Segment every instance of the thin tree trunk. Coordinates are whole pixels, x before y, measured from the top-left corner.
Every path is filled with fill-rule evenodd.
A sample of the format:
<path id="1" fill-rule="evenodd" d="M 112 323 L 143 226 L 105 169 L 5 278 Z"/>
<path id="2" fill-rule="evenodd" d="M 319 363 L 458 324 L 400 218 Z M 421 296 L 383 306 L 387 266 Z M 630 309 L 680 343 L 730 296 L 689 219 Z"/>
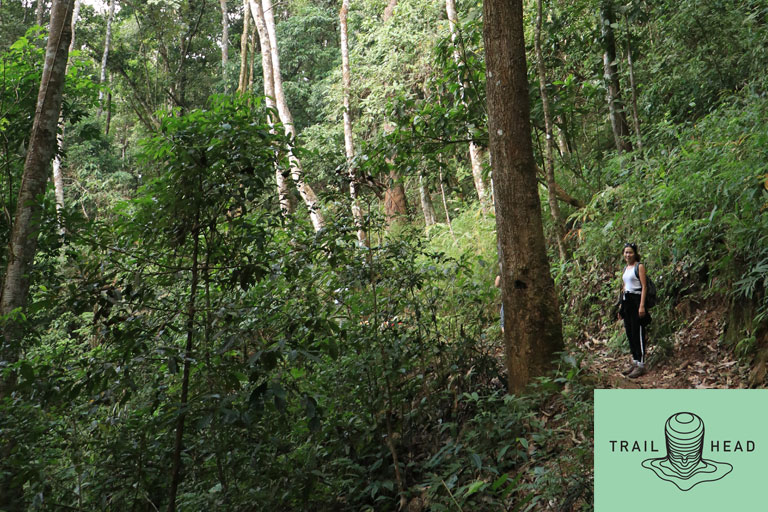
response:
<path id="1" fill-rule="evenodd" d="M 558 145 L 561 156 L 565 156 L 570 154 L 570 148 L 569 148 L 565 130 L 557 127 L 557 135 Z M 556 120 L 560 125 L 564 125 L 565 121 L 562 116 L 557 116 Z"/>
<path id="2" fill-rule="evenodd" d="M 607 94 L 606 98 L 609 106 L 609 114 L 616 147 L 619 153 L 632 150 L 632 145 L 628 138 L 629 130 L 622 102 L 617 67 L 615 37 L 611 24 L 614 23 L 612 0 L 603 0 L 601 4 L 601 29 L 604 47 L 603 61 L 604 65 L 604 80 Z"/>
<path id="3" fill-rule="evenodd" d="M 441 170 L 439 176 L 441 196 L 445 214 L 446 216 L 446 222 L 449 228 L 449 231 L 455 243 L 456 239 L 455 234 L 452 228 L 452 224 L 447 202 L 443 180 L 443 175 Z"/>
<path id="4" fill-rule="evenodd" d="M 267 28 L 269 47 L 271 52 L 275 97 L 278 112 L 286 133 L 295 143 L 296 133 L 292 115 L 288 106 L 283 90 L 273 11 L 271 0 L 262 0 L 262 10 L 256 14 L 262 15 Z M 309 211 L 312 223 L 316 231 L 322 229 L 325 224 L 318 198 L 309 184 L 305 182 L 301 162 L 292 149 L 289 153 L 289 161 L 291 169 L 291 176 L 298 191 Z M 251 7 L 253 12 L 254 7 L 252 2 Z"/>
<path id="5" fill-rule="evenodd" d="M 490 150 L 492 159 L 498 243 L 502 282 L 502 294 L 505 313 L 504 339 L 510 392 L 521 392 L 532 377 L 545 373 L 550 367 L 555 353 L 563 348 L 562 328 L 558 302 L 546 253 L 531 136 L 529 99 L 523 21 L 522 0 L 483 0 L 484 37 L 487 73 L 487 96 Z"/>
<path id="6" fill-rule="evenodd" d="M 58 230 L 60 236 L 65 236 L 65 231 L 63 217 L 64 195 L 64 191 L 63 176 L 61 168 L 61 157 L 57 154 L 54 159 L 52 166 L 52 173 L 54 185 L 55 206 L 57 218 Z M 63 146 L 63 134 L 64 128 L 63 125 L 58 136 L 59 147 Z"/>
<path id="7" fill-rule="evenodd" d="M 248 47 L 249 31 L 251 16 L 249 0 L 243 0 L 243 7 L 244 12 L 243 17 L 243 30 L 241 35 L 240 56 L 240 72 L 237 91 L 240 93 L 246 92 L 248 80 Z"/>
<path id="8" fill-rule="evenodd" d="M 36 9 L 36 25 L 41 26 L 43 25 L 44 21 L 45 0 L 37 0 Z"/>
<path id="9" fill-rule="evenodd" d="M 642 141 L 639 117 L 637 103 L 637 88 L 634 73 L 634 65 L 631 46 L 631 35 L 628 35 L 627 42 L 627 62 L 630 81 L 632 104 L 632 108 L 633 122 L 635 130 L 637 149 L 642 152 Z"/>
<path id="10" fill-rule="evenodd" d="M 104 48 L 101 61 L 100 80 L 99 82 L 102 87 L 105 82 L 107 75 L 107 69 L 108 55 L 110 50 L 112 33 L 112 27 L 115 11 L 115 0 L 110 0 L 107 20 L 106 25 L 106 31 Z M 97 118 L 100 118 L 102 111 L 102 101 L 104 93 L 103 87 L 99 92 L 99 106 L 97 112 Z"/>
<path id="11" fill-rule="evenodd" d="M 105 134 L 109 136 L 112 113 L 112 94 L 110 90 L 107 95 L 107 111 L 105 123 Z"/>
<path id="12" fill-rule="evenodd" d="M 198 264 L 200 237 L 199 213 L 197 214 L 193 228 L 193 246 L 190 291 L 190 295 L 187 308 L 187 336 L 184 357 L 184 363 L 179 411 L 176 424 L 173 459 L 172 475 L 170 487 L 168 512 L 175 512 L 177 491 L 182 479 L 181 473 L 182 469 L 181 453 L 183 448 L 183 437 L 189 388 L 192 353 L 195 330 L 196 299 L 198 284 Z"/>
<path id="13" fill-rule="evenodd" d="M 351 209 L 357 232 L 358 240 L 362 243 L 366 243 L 366 235 L 363 226 L 364 222 L 362 210 L 359 203 L 356 172 L 353 167 L 354 151 L 354 146 L 350 107 L 350 70 L 348 44 L 348 37 L 347 18 L 350 0 L 343 0 L 339 15 L 340 23 L 340 41 L 342 60 L 343 115 L 345 147 L 349 177 L 349 189 L 351 200 Z"/>
<path id="14" fill-rule="evenodd" d="M 267 107 L 271 109 L 276 109 L 275 96 L 275 90 L 272 57 L 268 32 L 261 9 L 262 8 L 258 1 L 251 0 L 251 6 L 250 11 L 253 16 L 260 42 L 264 88 Z M 279 204 L 283 215 L 289 215 L 294 211 L 289 197 L 290 193 L 287 179 L 280 168 L 276 166 L 276 179 L 278 191 Z M 275 121 L 270 113 L 268 120 L 272 132 L 274 132 L 274 127 Z"/>
<path id="15" fill-rule="evenodd" d="M 534 42 L 540 91 L 542 102 L 542 107 L 545 123 L 545 149 L 546 155 L 544 160 L 550 210 L 555 228 L 556 239 L 561 262 L 567 261 L 567 255 L 564 243 L 564 227 L 555 191 L 553 126 L 548 95 L 546 88 L 546 73 L 541 44 L 542 14 L 542 0 L 537 0 L 537 15 L 535 27 Z"/>
<path id="16" fill-rule="evenodd" d="M 256 48 L 256 34 L 252 31 L 250 38 L 250 50 L 249 73 L 248 78 L 247 89 L 249 92 L 253 92 L 254 74 L 255 50 Z"/>
<path id="17" fill-rule="evenodd" d="M 229 56 L 228 54 L 229 48 L 229 26 L 228 19 L 227 0 L 219 0 L 222 18 L 222 40 L 221 44 L 222 68 L 222 75 L 225 86 L 225 93 L 228 89 L 227 78 L 227 72 Z"/>
<path id="18" fill-rule="evenodd" d="M 423 173 L 419 171 L 419 188 L 421 204 L 426 226 L 427 228 L 436 224 L 436 216 L 434 206 L 427 185 L 424 180 Z"/>
<path id="19" fill-rule="evenodd" d="M 487 208 L 489 196 L 483 176 L 482 156 L 483 152 L 482 148 L 474 142 L 469 142 L 469 151 L 471 168 L 475 187 L 483 211 L 485 212 Z"/>
<path id="20" fill-rule="evenodd" d="M 51 9 L 49 35 L 46 48 L 45 59 L 34 117 L 8 250 L 8 261 L 0 295 L 0 316 L 7 317 L 0 342 L 0 358 L 11 366 L 18 360 L 23 329 L 18 321 L 19 315 L 11 315 L 15 310 L 22 314 L 26 307 L 30 283 L 29 274 L 36 252 L 42 209 L 40 199 L 45 191 L 51 161 L 56 149 L 56 135 L 66 71 L 71 31 L 73 0 L 54 0 Z M 5 433 L 0 434 L 0 508 L 13 512 L 26 509 L 21 481 L 14 481 L 15 469 L 4 466 L 11 456 L 16 442 Z M 5 399 L 15 386 L 16 378 L 14 373 L 0 377 L 0 400 Z"/>
<path id="21" fill-rule="evenodd" d="M 71 24 L 71 28 L 72 32 L 71 39 L 69 47 L 69 53 L 71 53 L 74 48 L 76 44 L 76 39 L 75 28 L 77 21 L 79 17 L 80 4 L 81 4 L 80 0 L 75 0 L 72 16 Z M 69 64 L 69 60 L 67 66 L 67 68 Z"/>
<path id="22" fill-rule="evenodd" d="M 488 199 L 488 195 L 482 171 L 482 149 L 474 142 L 469 142 L 469 153 L 471 167 L 474 183 L 483 212 L 487 209 Z M 460 65 L 460 55 L 457 47 L 456 47 L 458 35 L 458 17 L 455 4 L 455 0 L 446 0 L 445 4 L 451 35 L 451 41 L 454 46 L 453 57 L 456 64 Z M 467 105 L 464 99 L 464 91 L 468 87 L 458 76 L 457 80 L 461 90 L 462 104 Z"/>
<path id="23" fill-rule="evenodd" d="M 554 190 L 556 198 L 560 201 L 580 209 L 586 206 L 585 202 L 570 195 L 558 184 L 555 181 L 554 186 Z M 543 170 L 538 169 L 537 172 L 539 174 L 543 177 L 544 175 Z M 546 187 L 546 179 L 547 178 L 542 178 L 542 185 Z"/>
<path id="24" fill-rule="evenodd" d="M 53 160 L 52 169 L 55 197 L 55 205 L 57 216 L 57 221 L 59 228 L 59 233 L 62 237 L 65 233 L 62 214 L 64 203 L 64 187 L 62 169 L 61 153 L 63 150 L 65 127 L 63 113 L 60 112 L 57 140 L 58 150 Z M 75 0 L 71 23 L 71 38 L 68 50 L 68 58 L 76 45 L 75 30 L 80 7 L 80 0 Z M 65 76 L 69 68 L 69 57 L 65 67 Z"/>

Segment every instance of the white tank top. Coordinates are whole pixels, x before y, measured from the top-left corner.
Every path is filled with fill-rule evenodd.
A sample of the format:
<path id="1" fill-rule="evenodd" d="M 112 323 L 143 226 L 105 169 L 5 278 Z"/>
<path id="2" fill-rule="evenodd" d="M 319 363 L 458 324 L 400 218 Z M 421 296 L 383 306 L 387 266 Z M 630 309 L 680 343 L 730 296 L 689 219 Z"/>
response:
<path id="1" fill-rule="evenodd" d="M 635 293 L 640 294 L 642 289 L 641 283 L 638 277 L 635 276 L 635 266 L 627 266 L 623 274 L 624 291 L 630 293 Z"/>

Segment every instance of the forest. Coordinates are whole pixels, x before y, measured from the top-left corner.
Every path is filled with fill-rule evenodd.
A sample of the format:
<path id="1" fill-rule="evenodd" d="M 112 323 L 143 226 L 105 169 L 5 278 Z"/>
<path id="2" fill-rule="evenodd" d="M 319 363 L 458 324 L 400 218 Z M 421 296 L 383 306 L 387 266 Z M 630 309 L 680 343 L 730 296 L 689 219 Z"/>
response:
<path id="1" fill-rule="evenodd" d="M 594 511 L 593 424 L 595 388 L 766 388 L 768 376 L 768 2 L 763 0 L 304 0 L 0 0 L 0 511 Z M 657 287 L 644 375 L 629 379 L 620 372 L 633 357 L 615 307 L 629 242 Z"/>

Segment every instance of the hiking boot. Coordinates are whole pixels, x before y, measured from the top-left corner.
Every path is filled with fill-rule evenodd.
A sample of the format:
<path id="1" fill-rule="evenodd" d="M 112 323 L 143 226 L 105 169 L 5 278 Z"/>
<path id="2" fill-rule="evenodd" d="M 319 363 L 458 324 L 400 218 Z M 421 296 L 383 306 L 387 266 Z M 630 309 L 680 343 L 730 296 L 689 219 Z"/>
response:
<path id="1" fill-rule="evenodd" d="M 637 365 L 633 362 L 628 365 L 626 369 L 620 372 L 623 376 L 627 376 L 634 371 L 637 367 Z"/>
<path id="2" fill-rule="evenodd" d="M 634 379 L 646 374 L 646 368 L 643 366 L 637 366 L 628 376 L 628 378 Z"/>

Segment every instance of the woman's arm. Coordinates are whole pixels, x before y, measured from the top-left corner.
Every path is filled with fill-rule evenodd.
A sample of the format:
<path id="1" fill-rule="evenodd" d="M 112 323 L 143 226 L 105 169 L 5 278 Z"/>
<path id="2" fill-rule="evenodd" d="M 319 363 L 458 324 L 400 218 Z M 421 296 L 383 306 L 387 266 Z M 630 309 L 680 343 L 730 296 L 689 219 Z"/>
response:
<path id="1" fill-rule="evenodd" d="M 647 287 L 646 284 L 646 270 L 643 264 L 638 263 L 638 276 L 642 286 L 641 293 L 640 303 L 638 312 L 640 317 L 645 316 L 645 303 Z"/>

